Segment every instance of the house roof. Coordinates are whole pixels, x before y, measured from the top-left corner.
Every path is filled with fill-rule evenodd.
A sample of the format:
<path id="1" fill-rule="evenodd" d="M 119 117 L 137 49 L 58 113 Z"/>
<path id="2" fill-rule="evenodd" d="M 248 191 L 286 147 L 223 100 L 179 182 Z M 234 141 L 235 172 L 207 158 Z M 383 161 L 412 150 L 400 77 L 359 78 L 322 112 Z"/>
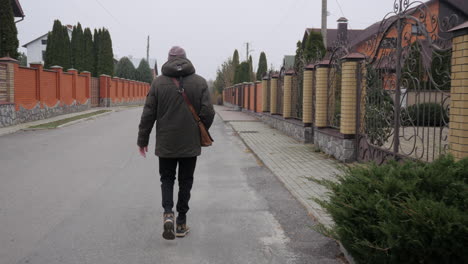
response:
<path id="1" fill-rule="evenodd" d="M 327 46 L 330 47 L 338 40 L 338 29 L 327 29 Z M 360 29 L 356 30 L 350 29 L 347 30 L 348 39 L 353 39 L 355 38 L 365 30 Z M 304 34 L 303 41 L 304 42 L 311 31 L 319 33 L 321 33 L 321 29 L 319 28 L 307 28 Z"/>
<path id="2" fill-rule="evenodd" d="M 13 10 L 14 17 L 25 17 L 23 10 L 19 2 L 19 0 L 11 0 L 11 3 Z"/>
<path id="3" fill-rule="evenodd" d="M 352 48 L 353 48 L 365 41 L 369 39 L 373 36 L 378 33 L 381 28 L 382 22 L 385 22 L 384 26 L 390 26 L 397 18 L 397 16 L 393 16 L 388 18 L 384 21 L 379 21 L 373 24 L 362 31 L 362 33 L 351 39 L 354 40 L 350 43 Z M 429 0 L 423 4 L 430 4 L 437 1 L 440 1 L 440 3 L 444 3 L 449 6 L 459 11 L 466 17 L 458 22 L 464 22 L 468 16 L 468 1 L 464 0 Z M 416 10 L 417 6 L 406 11 L 406 13 L 410 13 Z"/>
<path id="4" fill-rule="evenodd" d="M 451 6 L 460 11 L 466 16 L 468 16 L 468 1 L 464 0 L 439 0 L 442 2 L 446 3 Z"/>
<path id="5" fill-rule="evenodd" d="M 27 42 L 26 44 L 22 45 L 22 47 L 27 48 L 28 45 L 43 38 L 49 34 L 47 33 L 45 34 L 44 34 L 36 38 L 31 41 Z M 69 32 L 72 32 L 73 26 L 69 25 L 66 25 Z"/>

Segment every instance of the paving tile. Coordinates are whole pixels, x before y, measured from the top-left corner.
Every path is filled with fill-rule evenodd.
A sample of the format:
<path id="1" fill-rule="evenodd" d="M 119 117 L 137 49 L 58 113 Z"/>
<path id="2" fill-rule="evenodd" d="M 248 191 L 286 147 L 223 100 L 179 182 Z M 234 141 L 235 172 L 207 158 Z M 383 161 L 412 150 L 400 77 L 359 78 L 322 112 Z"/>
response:
<path id="1" fill-rule="evenodd" d="M 341 172 L 339 168 L 341 163 L 326 157 L 320 153 L 315 153 L 313 144 L 303 144 L 277 130 L 272 128 L 248 114 L 237 111 L 231 111 L 226 107 L 216 107 L 217 114 L 225 121 L 229 123 L 243 141 L 272 172 L 284 183 L 286 187 L 308 210 L 320 223 L 329 226 L 333 224 L 331 217 L 317 203 L 313 201 L 314 198 L 323 199 L 327 199 L 328 193 L 327 189 L 323 186 L 316 183 L 307 178 L 331 180 L 334 181 Z"/>

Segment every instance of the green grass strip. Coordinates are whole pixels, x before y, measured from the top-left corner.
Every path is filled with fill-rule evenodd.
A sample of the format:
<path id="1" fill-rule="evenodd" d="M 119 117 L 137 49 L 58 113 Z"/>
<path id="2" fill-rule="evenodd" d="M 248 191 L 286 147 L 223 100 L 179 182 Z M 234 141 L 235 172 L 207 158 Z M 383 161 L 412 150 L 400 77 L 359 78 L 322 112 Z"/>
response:
<path id="1" fill-rule="evenodd" d="M 56 128 L 61 125 L 77 120 L 86 118 L 104 113 L 109 112 L 111 112 L 111 110 L 101 110 L 97 111 L 85 114 L 75 116 L 51 122 L 33 126 L 28 127 L 28 128 L 35 129 L 47 129 Z"/>

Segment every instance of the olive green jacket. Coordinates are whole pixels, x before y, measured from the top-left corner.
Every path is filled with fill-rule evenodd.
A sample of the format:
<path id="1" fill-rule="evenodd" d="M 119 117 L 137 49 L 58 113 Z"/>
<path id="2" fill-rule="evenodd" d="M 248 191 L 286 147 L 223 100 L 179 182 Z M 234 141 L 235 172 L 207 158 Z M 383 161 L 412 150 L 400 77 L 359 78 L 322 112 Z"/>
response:
<path id="1" fill-rule="evenodd" d="M 162 71 L 163 75 L 158 77 L 153 81 L 149 92 L 147 96 L 140 122 L 137 144 L 141 147 L 148 146 L 150 133 L 156 121 L 156 147 L 155 154 L 160 157 L 169 158 L 192 157 L 201 155 L 200 135 L 198 126 L 177 87 L 171 78 L 176 78 L 182 81 L 185 92 L 206 127 L 209 128 L 213 121 L 215 113 L 212 105 L 208 88 L 205 79 L 195 73 L 195 69 L 190 61 L 187 59 L 177 57 L 170 60 L 162 66 Z"/>

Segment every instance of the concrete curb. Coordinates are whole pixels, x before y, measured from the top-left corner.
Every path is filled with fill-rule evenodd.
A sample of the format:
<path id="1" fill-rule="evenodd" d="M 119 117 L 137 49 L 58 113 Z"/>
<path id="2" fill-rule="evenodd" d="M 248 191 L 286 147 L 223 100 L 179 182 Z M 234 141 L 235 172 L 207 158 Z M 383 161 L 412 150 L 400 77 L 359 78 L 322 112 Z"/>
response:
<path id="1" fill-rule="evenodd" d="M 51 130 L 65 127 L 69 126 L 86 121 L 93 119 L 110 114 L 116 111 L 114 110 L 110 110 L 110 112 L 107 112 L 95 115 L 85 118 L 83 118 L 65 123 L 54 128 L 25 128 L 18 130 L 21 131 L 34 131 L 47 130 Z M 47 122 L 46 122 L 42 124 L 49 123 Z M 56 120 L 59 121 L 61 120 Z"/>
<path id="2" fill-rule="evenodd" d="M 94 119 L 110 114 L 117 111 L 113 110 L 109 111 L 111 112 L 106 112 L 99 114 L 95 115 L 85 118 L 83 118 L 69 122 L 66 123 L 58 126 L 55 128 L 61 128 L 69 126 L 80 123 L 86 121 Z"/>

